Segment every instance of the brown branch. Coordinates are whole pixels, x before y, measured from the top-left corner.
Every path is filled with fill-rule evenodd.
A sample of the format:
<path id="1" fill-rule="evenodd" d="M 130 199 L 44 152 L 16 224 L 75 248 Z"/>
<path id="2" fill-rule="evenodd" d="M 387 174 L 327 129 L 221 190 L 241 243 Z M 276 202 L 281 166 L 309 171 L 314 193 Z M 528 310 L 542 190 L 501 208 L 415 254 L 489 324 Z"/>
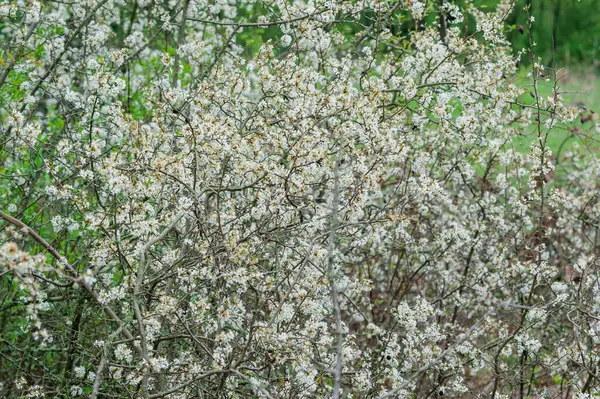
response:
<path id="1" fill-rule="evenodd" d="M 187 20 L 209 24 L 221 26 L 233 26 L 238 28 L 242 28 L 249 27 L 247 28 L 258 27 L 269 27 L 288 24 L 304 20 L 316 15 L 324 13 L 328 9 L 325 9 L 320 11 L 309 14 L 303 16 L 281 21 L 276 21 L 260 23 L 244 23 L 226 22 L 212 21 L 200 19 L 192 18 L 187 18 Z"/>

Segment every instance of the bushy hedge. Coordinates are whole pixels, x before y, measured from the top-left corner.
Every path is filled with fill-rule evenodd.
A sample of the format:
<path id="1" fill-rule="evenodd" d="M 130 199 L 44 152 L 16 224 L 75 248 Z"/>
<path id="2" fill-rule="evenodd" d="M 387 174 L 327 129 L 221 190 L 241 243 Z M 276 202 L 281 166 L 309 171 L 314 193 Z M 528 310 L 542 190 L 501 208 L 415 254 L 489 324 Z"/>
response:
<path id="1" fill-rule="evenodd" d="M 96 398 L 266 398 L 591 397 L 600 390 L 600 364 L 599 161 L 593 149 L 596 128 L 593 117 L 563 103 L 556 72 L 537 56 L 535 25 L 542 18 L 533 7 L 521 23 L 526 50 L 514 52 L 507 37 L 514 0 L 504 0 L 491 7 L 442 1 L 319 1 L 91 0 L 67 2 L 0 1 L 0 334 L 0 398 Z M 514 83 L 518 62 L 529 59 L 532 73 L 526 88 Z M 558 130 L 578 145 L 553 153 L 548 141 Z M 533 131 L 535 138 L 526 152 L 515 150 L 514 138 Z M 550 87 L 550 95 L 541 95 L 540 86 Z"/>

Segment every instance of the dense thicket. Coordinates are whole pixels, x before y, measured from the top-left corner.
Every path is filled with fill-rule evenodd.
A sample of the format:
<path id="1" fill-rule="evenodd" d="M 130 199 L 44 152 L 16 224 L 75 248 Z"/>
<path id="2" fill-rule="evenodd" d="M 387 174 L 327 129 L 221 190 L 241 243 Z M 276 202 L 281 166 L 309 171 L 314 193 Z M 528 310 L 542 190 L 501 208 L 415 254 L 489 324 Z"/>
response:
<path id="1" fill-rule="evenodd" d="M 525 5 L 505 0 L 491 8 L 449 1 L 243 0 L 86 0 L 70 2 L 0 1 L 0 226 L 0 397 L 95 398 L 269 398 L 590 397 L 599 391 L 600 295 L 598 240 L 600 164 L 594 152 L 585 150 L 596 130 L 589 115 L 563 104 L 555 70 L 536 57 L 533 34 L 537 17 Z M 528 15 L 522 29 L 527 48 L 515 54 L 506 38 L 513 7 Z M 531 61 L 530 86 L 515 85 L 516 63 L 524 57 Z M 553 153 L 547 140 L 560 129 L 578 146 L 563 145 Z M 514 138 L 527 133 L 535 138 L 526 152 L 514 149 Z M 551 96 L 540 95 L 542 84 L 551 87 Z"/>

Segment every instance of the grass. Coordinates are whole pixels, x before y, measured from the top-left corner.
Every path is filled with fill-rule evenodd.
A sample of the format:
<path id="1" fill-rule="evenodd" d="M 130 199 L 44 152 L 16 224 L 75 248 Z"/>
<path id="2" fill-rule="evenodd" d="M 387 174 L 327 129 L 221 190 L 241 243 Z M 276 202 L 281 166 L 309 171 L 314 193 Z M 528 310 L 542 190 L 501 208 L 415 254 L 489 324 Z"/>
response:
<path id="1" fill-rule="evenodd" d="M 577 148 L 577 152 L 583 153 L 600 149 L 596 137 L 595 125 L 598 121 L 595 114 L 600 113 L 600 76 L 581 67 L 576 67 L 560 70 L 558 74 L 559 78 L 558 84 L 559 92 L 567 104 L 585 109 L 582 115 L 583 118 L 589 118 L 589 120 L 579 118 L 569 125 L 570 132 L 563 123 L 551 130 L 548 136 L 547 145 L 555 155 L 559 153 L 563 154 L 568 150 Z M 530 152 L 530 143 L 537 140 L 537 126 L 534 124 L 524 129 L 521 135 L 514 138 L 513 144 L 518 151 L 525 153 Z M 516 83 L 527 88 L 520 100 L 523 104 L 534 105 L 532 80 L 529 69 L 522 69 L 516 79 Z M 554 84 L 551 78 L 549 81 L 538 81 L 538 92 L 541 97 L 552 97 Z"/>

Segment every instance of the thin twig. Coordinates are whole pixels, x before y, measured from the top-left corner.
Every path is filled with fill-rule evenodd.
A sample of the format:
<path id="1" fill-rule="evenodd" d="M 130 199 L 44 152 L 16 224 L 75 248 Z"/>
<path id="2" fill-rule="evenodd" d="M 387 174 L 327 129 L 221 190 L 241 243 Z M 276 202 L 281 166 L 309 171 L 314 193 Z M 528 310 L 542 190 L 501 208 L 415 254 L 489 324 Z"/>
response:
<path id="1" fill-rule="evenodd" d="M 134 337 L 128 329 L 124 327 L 124 322 L 120 319 L 109 305 L 102 302 L 99 298 L 96 292 L 94 292 L 92 287 L 84 280 L 62 255 L 61 255 L 46 241 L 35 231 L 23 222 L 1 211 L 0 212 L 0 218 L 17 227 L 25 231 L 37 242 L 43 247 L 70 272 L 74 281 L 88 292 L 89 295 L 102 307 L 109 317 L 115 321 L 118 327 L 122 327 L 122 333 L 127 339 L 134 340 Z M 142 353 L 141 348 L 137 345 L 133 344 L 134 347 L 138 353 Z"/>
<path id="2" fill-rule="evenodd" d="M 331 295 L 333 307 L 333 311 L 336 324 L 336 362 L 334 372 L 334 384 L 332 398 L 338 399 L 340 395 L 343 354 L 343 333 L 341 323 L 341 316 L 339 295 L 335 281 L 334 264 L 335 233 L 337 226 L 337 216 L 340 190 L 339 183 L 339 171 L 340 157 L 342 148 L 340 144 L 335 158 L 334 175 L 334 185 L 332 210 L 329 235 L 328 258 L 328 273 L 331 286 Z"/>

